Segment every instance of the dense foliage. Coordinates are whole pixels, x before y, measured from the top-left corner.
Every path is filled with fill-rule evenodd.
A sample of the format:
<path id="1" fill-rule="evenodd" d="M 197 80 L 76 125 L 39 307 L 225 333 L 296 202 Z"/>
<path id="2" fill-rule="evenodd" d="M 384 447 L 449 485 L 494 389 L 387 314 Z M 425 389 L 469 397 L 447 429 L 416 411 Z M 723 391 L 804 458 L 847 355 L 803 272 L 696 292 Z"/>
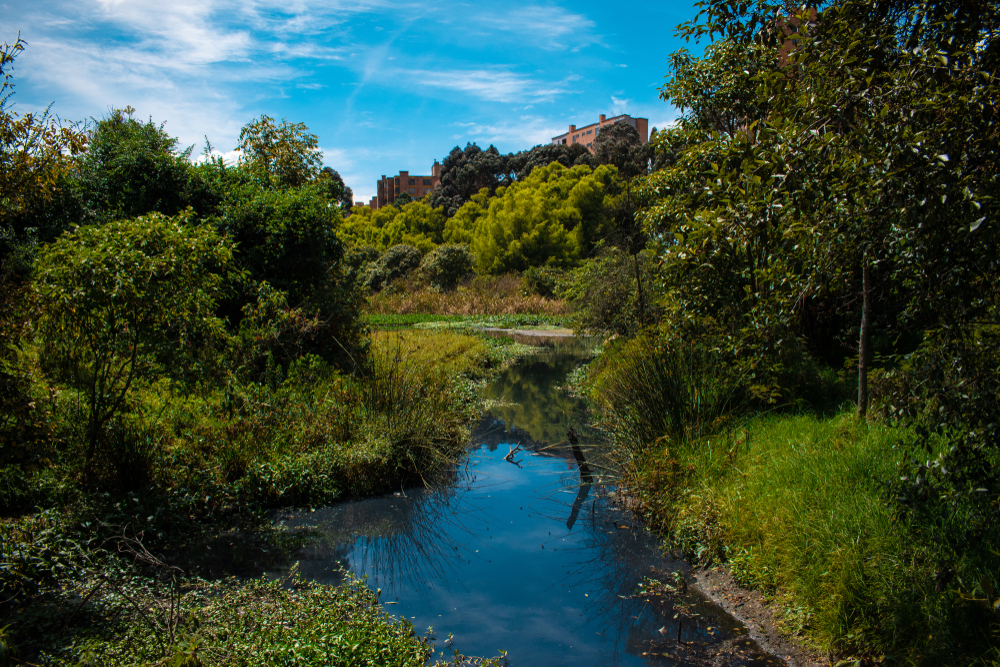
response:
<path id="1" fill-rule="evenodd" d="M 638 216 L 656 260 L 659 322 L 632 341 L 614 345 L 593 370 L 593 387 L 649 512 L 678 543 L 710 559 L 732 557 L 734 568 L 814 615 L 802 625 L 839 655 L 888 655 L 914 663 L 949 660 L 961 665 L 997 653 L 996 617 L 985 601 L 995 600 L 1000 492 L 1000 440 L 996 420 L 1000 378 L 996 336 L 1000 306 L 996 170 L 997 8 L 994 3 L 834 2 L 819 8 L 792 10 L 779 3 L 708 0 L 680 35 L 714 39 L 701 56 L 675 52 L 661 96 L 684 111 L 677 124 L 653 136 L 652 173 L 635 181 Z M 810 465 L 771 442 L 768 462 L 731 432 L 748 413 L 798 406 L 827 411 L 854 394 L 857 416 L 900 426 L 864 446 L 865 473 L 834 456 L 823 462 L 835 482 L 860 491 L 873 512 L 858 519 L 863 534 L 899 564 L 890 573 L 871 562 L 852 574 L 842 561 L 853 548 L 827 533 L 809 533 L 828 546 L 805 559 L 788 558 L 774 544 L 768 516 L 756 516 L 738 496 L 724 496 L 732 470 L 787 488 L 789 469 Z M 831 590 L 860 576 L 868 589 L 838 594 L 838 607 L 821 598 L 821 572 Z M 771 499 L 762 489 L 754 502 L 770 507 L 781 494 L 776 488 Z M 833 495 L 818 501 L 832 508 L 842 500 Z"/>

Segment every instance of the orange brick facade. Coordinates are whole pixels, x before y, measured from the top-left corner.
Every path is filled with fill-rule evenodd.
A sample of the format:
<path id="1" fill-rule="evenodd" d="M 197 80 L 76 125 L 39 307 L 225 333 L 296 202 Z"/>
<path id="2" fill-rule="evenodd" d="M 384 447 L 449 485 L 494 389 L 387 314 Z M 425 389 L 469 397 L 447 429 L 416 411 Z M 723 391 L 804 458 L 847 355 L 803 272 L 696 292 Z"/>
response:
<path id="1" fill-rule="evenodd" d="M 552 138 L 551 143 L 556 144 L 583 144 L 593 153 L 593 143 L 600 128 L 622 121 L 627 122 L 637 130 L 643 144 L 648 143 L 648 118 L 634 118 L 627 114 L 617 116 L 610 118 L 601 113 L 598 122 L 578 128 L 574 125 L 570 125 L 567 133 Z"/>
<path id="2" fill-rule="evenodd" d="M 377 209 L 393 203 L 396 197 L 405 192 L 415 199 L 420 199 L 438 186 L 440 182 L 441 166 L 439 162 L 435 160 L 431 175 L 412 175 L 407 171 L 400 171 L 398 175 L 388 177 L 384 175 L 377 182 L 377 193 L 369 203 L 370 208 Z"/>

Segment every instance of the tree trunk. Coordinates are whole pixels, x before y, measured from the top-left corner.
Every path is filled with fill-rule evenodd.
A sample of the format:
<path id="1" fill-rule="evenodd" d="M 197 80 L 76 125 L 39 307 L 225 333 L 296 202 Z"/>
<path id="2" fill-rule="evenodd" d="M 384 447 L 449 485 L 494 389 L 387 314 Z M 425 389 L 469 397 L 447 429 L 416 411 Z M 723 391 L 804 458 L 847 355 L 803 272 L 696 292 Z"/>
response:
<path id="1" fill-rule="evenodd" d="M 638 254 L 637 252 L 633 255 L 634 259 L 635 273 L 638 291 L 639 307 L 639 313 L 638 311 L 640 329 L 645 323 L 645 317 L 644 298 L 641 281 L 641 274 L 638 259 Z"/>
<path id="2" fill-rule="evenodd" d="M 870 271 L 867 259 L 865 258 L 863 268 L 863 300 L 859 347 L 858 378 L 858 418 L 866 418 L 869 400 L 867 377 L 870 354 Z"/>

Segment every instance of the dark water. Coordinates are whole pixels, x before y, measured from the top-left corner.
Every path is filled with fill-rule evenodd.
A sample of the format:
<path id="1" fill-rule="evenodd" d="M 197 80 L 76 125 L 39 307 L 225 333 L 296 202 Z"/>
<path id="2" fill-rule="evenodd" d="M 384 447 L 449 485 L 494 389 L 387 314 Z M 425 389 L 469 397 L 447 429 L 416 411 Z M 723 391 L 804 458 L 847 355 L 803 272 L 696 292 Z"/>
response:
<path id="1" fill-rule="evenodd" d="M 672 573 L 688 567 L 661 555 L 656 540 L 611 501 L 610 489 L 601 484 L 601 445 L 586 428 L 581 404 L 557 388 L 581 358 L 572 343 L 531 356 L 506 372 L 486 392 L 496 403 L 476 427 L 467 466 L 460 470 L 452 487 L 435 491 L 414 490 L 385 497 L 345 503 L 307 513 L 287 514 L 280 519 L 290 528 L 315 527 L 321 536 L 299 555 L 301 572 L 307 577 L 330 583 L 341 580 L 341 568 L 369 577 L 369 586 L 380 588 L 387 612 L 410 619 L 419 633 L 432 632 L 439 650 L 449 657 L 455 649 L 466 655 L 495 655 L 504 648 L 512 665 L 777 664 L 745 638 L 745 631 L 724 612 L 695 595 L 647 596 L 638 584 L 648 577 L 673 583 Z M 503 459 L 517 443 L 523 449 L 509 460 Z M 566 439 L 572 426 L 578 445 Z"/>

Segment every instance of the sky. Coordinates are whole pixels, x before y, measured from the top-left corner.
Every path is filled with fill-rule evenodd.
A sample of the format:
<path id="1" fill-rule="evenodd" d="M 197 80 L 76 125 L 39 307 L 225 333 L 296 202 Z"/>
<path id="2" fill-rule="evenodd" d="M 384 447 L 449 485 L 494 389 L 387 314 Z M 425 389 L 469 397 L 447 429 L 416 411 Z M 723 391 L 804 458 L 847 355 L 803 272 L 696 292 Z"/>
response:
<path id="1" fill-rule="evenodd" d="M 374 196 L 377 178 L 404 170 L 424 175 L 455 146 L 494 144 L 503 153 L 528 149 L 566 131 L 569 124 L 582 126 L 621 112 L 649 119 L 651 127 L 663 127 L 677 117 L 676 110 L 658 98 L 670 53 L 682 48 L 701 49 L 674 36 L 675 26 L 694 17 L 693 0 L 647 3 L 502 1 L 481 3 L 363 0 L 19 0 L 0 0 L 0 41 L 13 42 L 19 32 L 28 45 L 14 65 L 14 112 L 29 113 L 51 106 L 51 112 L 70 122 L 104 117 L 111 108 L 134 107 L 138 118 L 165 122 L 164 130 L 200 154 L 207 138 L 216 151 L 232 157 L 242 126 L 262 114 L 304 123 L 318 137 L 325 164 L 339 171 L 359 202 Z"/>

